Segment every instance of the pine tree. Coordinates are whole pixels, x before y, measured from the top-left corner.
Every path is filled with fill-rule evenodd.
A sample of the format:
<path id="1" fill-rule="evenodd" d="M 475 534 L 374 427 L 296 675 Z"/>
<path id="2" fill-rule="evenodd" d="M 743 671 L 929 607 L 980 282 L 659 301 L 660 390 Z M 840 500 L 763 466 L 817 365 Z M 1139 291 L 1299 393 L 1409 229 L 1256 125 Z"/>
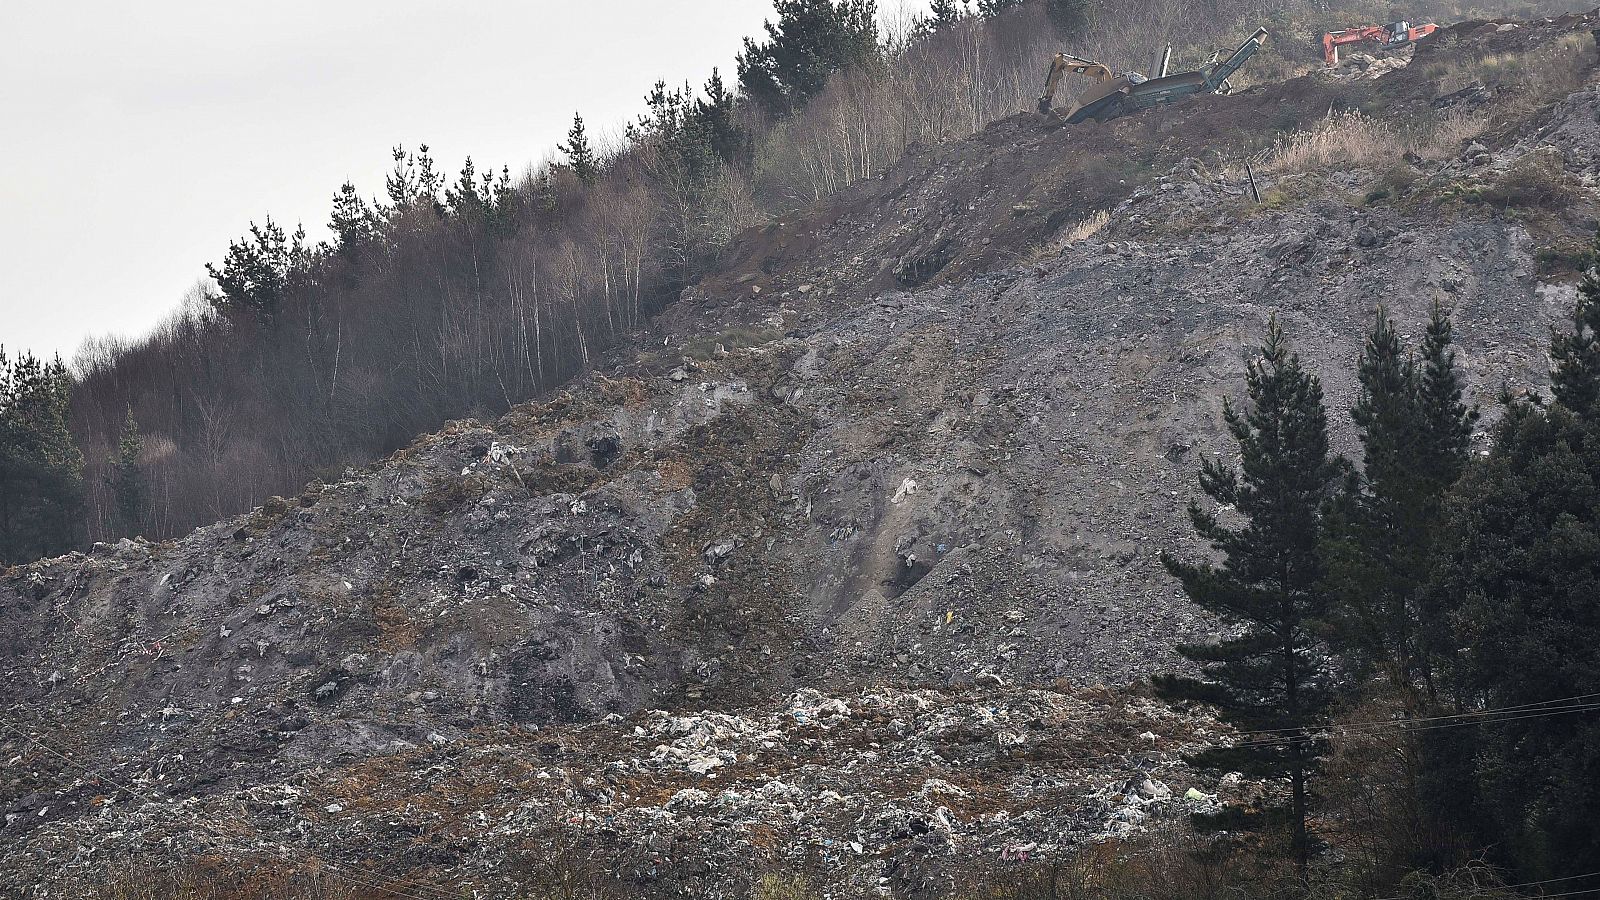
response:
<path id="1" fill-rule="evenodd" d="M 1336 599 L 1329 612 L 1333 641 L 1359 676 L 1358 687 L 1373 668 L 1383 668 L 1395 686 L 1409 685 L 1415 639 L 1415 588 L 1426 549 L 1426 520 L 1417 458 L 1422 437 L 1416 370 L 1386 312 L 1380 305 L 1357 367 L 1359 392 L 1351 411 L 1363 449 L 1363 467 L 1330 513 L 1323 551 L 1329 585 Z"/>
<path id="2" fill-rule="evenodd" d="M 581 183 L 588 185 L 592 184 L 597 180 L 600 170 L 599 161 L 588 140 L 584 123 L 581 114 L 575 113 L 572 127 L 569 131 L 567 141 L 559 147 L 568 159 L 568 164 Z"/>
<path id="3" fill-rule="evenodd" d="M 1089 8 L 1088 0 L 1046 0 L 1045 7 L 1048 18 L 1061 32 L 1072 32 L 1081 28 L 1087 21 Z"/>
<path id="4" fill-rule="evenodd" d="M 72 380 L 59 356 L 48 364 L 27 353 L 12 361 L 0 350 L 0 564 L 13 564 L 70 550 L 81 542 L 83 517 L 83 458 L 67 425 Z"/>
<path id="5" fill-rule="evenodd" d="M 767 39 L 761 42 L 747 37 L 737 60 L 741 93 L 771 114 L 784 115 L 798 111 L 824 88 L 831 74 L 846 68 L 868 64 L 877 58 L 878 44 L 875 0 L 774 0 L 778 21 L 764 23 Z"/>
<path id="6" fill-rule="evenodd" d="M 704 98 L 695 101 L 694 115 L 715 157 L 724 163 L 732 163 L 746 154 L 749 140 L 735 120 L 735 96 L 725 86 L 719 71 L 715 68 L 703 88 Z"/>
<path id="7" fill-rule="evenodd" d="M 1557 401 L 1578 415 L 1591 418 L 1600 413 L 1600 232 L 1596 234 L 1590 260 L 1591 266 L 1583 275 L 1573 313 L 1570 333 L 1555 335 L 1552 340 L 1551 355 L 1554 364 L 1551 372 L 1553 392 Z"/>
<path id="8" fill-rule="evenodd" d="M 120 528 L 124 534 L 131 536 L 138 534 L 142 525 L 146 495 L 144 476 L 140 463 L 143 447 L 143 440 L 130 405 L 127 409 L 119 440 L 117 457 L 113 469 L 113 487 Z"/>
<path id="9" fill-rule="evenodd" d="M 1314 630 L 1326 607 L 1319 554 L 1325 504 L 1345 475 L 1344 461 L 1331 455 L 1320 382 L 1300 366 L 1275 318 L 1270 322 L 1260 357 L 1246 370 L 1250 408 L 1242 413 L 1225 400 L 1224 419 L 1241 452 L 1239 469 L 1208 460 L 1200 473 L 1201 490 L 1223 507 L 1231 507 L 1244 523 L 1237 527 L 1224 526 L 1218 514 L 1192 502 L 1188 512 L 1196 532 L 1224 556 L 1221 566 L 1185 562 L 1169 555 L 1162 559 L 1193 602 L 1231 625 L 1234 635 L 1216 644 L 1180 646 L 1179 653 L 1200 665 L 1203 678 L 1167 676 L 1156 681 L 1165 696 L 1213 703 L 1226 720 L 1244 730 L 1275 729 L 1283 741 L 1210 749 L 1194 757 L 1195 764 L 1290 779 L 1292 850 L 1302 872 L 1311 852 L 1306 826 L 1308 773 L 1323 748 L 1312 732 L 1325 721 L 1331 695 L 1329 663 Z"/>
<path id="10" fill-rule="evenodd" d="M 985 17 L 995 17 L 1006 11 L 1023 5 L 1023 0 L 978 0 L 979 13 Z"/>
<path id="11" fill-rule="evenodd" d="M 1599 271 L 1587 272 L 1573 314 L 1573 332 L 1551 336 L 1553 402 L 1503 393 L 1504 414 L 1494 428 L 1487 458 L 1468 469 L 1448 498 L 1444 528 L 1436 546 L 1429 596 L 1437 618 L 1447 623 L 1453 693 L 1466 710 L 1518 708 L 1528 711 L 1471 730 L 1446 748 L 1461 762 L 1441 768 L 1434 780 L 1454 779 L 1448 791 L 1473 797 L 1472 819 L 1499 862 L 1512 866 L 1521 881 L 1563 878 L 1562 891 L 1600 888 L 1600 878 L 1588 877 L 1600 852 L 1600 720 L 1587 712 L 1545 714 L 1540 708 L 1564 706 L 1562 698 L 1600 694 L 1600 414 L 1595 387 L 1600 384 L 1600 355 L 1594 344 Z"/>
<path id="12" fill-rule="evenodd" d="M 1458 479 L 1468 461 L 1473 429 L 1480 416 L 1477 407 L 1470 407 L 1462 401 L 1463 389 L 1453 346 L 1453 333 L 1450 318 L 1441 305 L 1435 301 L 1422 348 L 1422 363 L 1417 403 L 1421 417 L 1423 470 L 1439 489 L 1447 488 Z"/>
<path id="13" fill-rule="evenodd" d="M 1412 465 L 1420 435 L 1415 366 L 1408 357 L 1393 323 L 1381 305 L 1376 311 L 1373 329 L 1368 335 L 1357 369 L 1360 390 L 1350 415 L 1360 430 L 1365 480 L 1386 497 L 1402 490 L 1412 476 Z"/>
<path id="14" fill-rule="evenodd" d="M 377 243 L 381 235 L 381 221 L 374 210 L 357 192 L 353 184 L 346 181 L 334 196 L 329 226 L 335 237 L 335 252 L 351 260 L 367 248 Z"/>
<path id="15" fill-rule="evenodd" d="M 216 282 L 221 293 L 211 296 L 212 305 L 224 313 L 249 313 L 262 318 L 271 318 L 290 289 L 292 260 L 301 248 L 298 244 L 291 246 L 283 229 L 268 216 L 263 227 L 250 222 L 248 236 L 231 242 L 221 268 L 207 263 L 206 270 Z"/>
<path id="16" fill-rule="evenodd" d="M 965 4 L 958 5 L 956 0 L 932 0 L 927 21 L 928 27 L 935 31 L 944 30 L 958 24 L 965 16 Z"/>
<path id="17" fill-rule="evenodd" d="M 1351 411 L 1363 448 L 1363 468 L 1330 513 L 1324 550 L 1329 585 L 1337 600 L 1330 611 L 1331 636 L 1355 674 L 1362 677 L 1382 668 L 1395 688 L 1415 703 L 1414 678 L 1428 672 L 1419 635 L 1423 629 L 1422 593 L 1442 495 L 1464 468 L 1474 412 L 1463 405 L 1448 316 L 1436 305 L 1424 340 L 1421 369 L 1403 345 L 1385 310 L 1380 306 L 1358 365 L 1359 394 Z"/>
<path id="18" fill-rule="evenodd" d="M 446 187 L 444 193 L 444 205 L 450 216 L 471 226 L 496 234 L 506 234 L 511 224 L 511 206 L 507 201 L 513 196 L 508 167 L 503 167 L 498 176 L 491 168 L 479 174 L 472 159 L 468 155 L 455 184 Z"/>
<path id="19" fill-rule="evenodd" d="M 401 145 L 391 149 L 395 167 L 386 178 L 386 193 L 390 200 L 390 207 L 385 211 L 390 219 L 423 209 L 437 215 L 442 215 L 445 211 L 438 194 L 444 183 L 444 176 L 437 172 L 427 144 L 420 144 L 415 154 L 408 153 Z"/>

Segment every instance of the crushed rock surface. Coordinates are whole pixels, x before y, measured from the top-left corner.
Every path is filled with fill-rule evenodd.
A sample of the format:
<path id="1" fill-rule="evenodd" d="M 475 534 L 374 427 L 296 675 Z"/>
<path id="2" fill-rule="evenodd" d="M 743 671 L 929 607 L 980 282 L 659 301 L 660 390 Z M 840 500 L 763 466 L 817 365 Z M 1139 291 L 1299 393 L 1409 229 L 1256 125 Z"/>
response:
<path id="1" fill-rule="evenodd" d="M 1399 103 L 1437 100 L 1415 64 L 1372 79 L 1270 86 L 1072 132 L 1016 117 L 969 141 L 924 151 L 839 202 L 752 235 L 613 365 L 492 423 L 459 421 L 383 461 L 169 543 L 126 541 L 0 573 L 0 870 L 41 897 L 65 897 L 118 860 L 237 852 L 325 860 L 403 878 L 460 877 L 495 892 L 529 845 L 602 853 L 661 894 L 714 894 L 738 883 L 737 854 L 806 865 L 854 891 L 927 889 L 974 861 L 1041 855 L 1142 827 L 1147 805 L 1182 814 L 1188 789 L 1238 803 L 1272 788 L 1188 772 L 1175 755 L 1210 726 L 1194 714 L 1154 705 L 1129 685 L 1181 667 L 1172 645 L 1219 635 L 1161 570 L 1159 552 L 1202 553 L 1183 516 L 1201 460 L 1232 452 L 1221 426 L 1221 397 L 1243 397 L 1243 363 L 1273 314 L 1323 381 L 1339 448 L 1354 456 L 1352 363 L 1379 302 L 1415 340 L 1434 301 L 1451 308 L 1471 398 L 1489 409 L 1501 385 L 1541 385 L 1549 330 L 1570 311 L 1571 281 L 1543 276 L 1536 253 L 1556 235 L 1594 227 L 1595 78 L 1522 129 L 1506 126 L 1445 161 L 1416 165 L 1420 189 L 1391 203 L 1368 200 L 1380 174 L 1355 168 L 1261 178 L 1274 203 L 1252 205 L 1239 178 L 1189 155 L 1184 129 L 1216 130 L 1224 101 L 1289 122 L 1321 116 L 1338 90 L 1374 90 Z M 1431 198 L 1442 186 L 1499 178 L 1529 153 L 1554 153 L 1578 184 L 1558 213 L 1527 217 Z M 1144 128 L 1165 135 L 1134 178 L 1094 180 L 1043 148 L 1150 146 Z M 1433 54 L 1593 27 L 1593 15 L 1475 32 Z M 1098 211 L 1106 224 L 1070 242 L 1055 236 Z"/>

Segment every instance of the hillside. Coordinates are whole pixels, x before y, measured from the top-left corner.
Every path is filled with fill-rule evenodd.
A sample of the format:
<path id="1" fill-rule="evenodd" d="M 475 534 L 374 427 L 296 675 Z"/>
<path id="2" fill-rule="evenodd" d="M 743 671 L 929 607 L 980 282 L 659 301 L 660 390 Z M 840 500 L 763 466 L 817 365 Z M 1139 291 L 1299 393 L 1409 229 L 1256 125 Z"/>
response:
<path id="1" fill-rule="evenodd" d="M 1251 802 L 1277 786 L 1190 770 L 1179 756 L 1222 728 L 1205 713 L 1152 700 L 1140 680 L 1184 667 L 1173 644 L 1219 635 L 1161 568 L 1161 550 L 1203 551 L 1184 517 L 1200 461 L 1230 452 L 1220 404 L 1243 391 L 1243 357 L 1274 313 L 1342 411 L 1356 393 L 1351 366 L 1378 303 L 1415 333 L 1436 301 L 1452 310 L 1472 399 L 1489 409 L 1502 385 L 1542 384 L 1550 329 L 1571 310 L 1572 274 L 1561 253 L 1591 235 L 1600 206 L 1600 12 L 1532 22 L 1458 24 L 1376 77 L 1308 75 L 1094 125 L 1064 126 L 1030 113 L 1002 119 L 969 139 L 915 149 L 878 177 L 736 238 L 712 271 L 552 399 L 515 406 L 495 421 L 458 420 L 389 457 L 170 542 L 124 541 L 8 570 L 0 581 L 0 710 L 0 802 L 7 845 L 0 868 L 26 898 L 73 897 L 121 867 L 212 857 L 323 873 L 383 896 L 503 896 L 609 859 L 640 895 L 742 896 L 764 870 L 803 870 L 846 897 L 886 890 L 929 897 L 984 868 L 1134 832 L 1185 812 Z M 1356 449 L 1347 415 L 1337 414 L 1336 443 Z"/>

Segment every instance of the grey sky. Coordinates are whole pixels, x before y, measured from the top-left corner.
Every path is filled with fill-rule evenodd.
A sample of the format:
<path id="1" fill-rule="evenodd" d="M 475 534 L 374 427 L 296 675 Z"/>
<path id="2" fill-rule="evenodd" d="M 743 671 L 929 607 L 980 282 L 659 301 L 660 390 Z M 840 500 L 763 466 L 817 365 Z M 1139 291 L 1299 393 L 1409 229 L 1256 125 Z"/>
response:
<path id="1" fill-rule="evenodd" d="M 313 236 L 322 236 L 332 194 L 347 178 L 366 196 L 381 194 L 391 145 L 427 143 L 451 173 L 468 153 L 479 166 L 509 164 L 515 175 L 562 140 L 575 108 L 600 131 L 614 130 L 642 108 L 642 96 L 655 78 L 701 83 L 717 65 L 729 80 L 739 40 L 771 15 L 770 0 L 617 0 L 443 3 L 414 0 L 278 0 L 268 3 L 167 0 L 139 3 L 7 3 L 4 52 L 0 52 L 0 159 L 0 344 L 69 356 L 88 334 L 141 334 L 166 314 L 233 238 L 269 212 L 287 227 L 302 219 Z"/>

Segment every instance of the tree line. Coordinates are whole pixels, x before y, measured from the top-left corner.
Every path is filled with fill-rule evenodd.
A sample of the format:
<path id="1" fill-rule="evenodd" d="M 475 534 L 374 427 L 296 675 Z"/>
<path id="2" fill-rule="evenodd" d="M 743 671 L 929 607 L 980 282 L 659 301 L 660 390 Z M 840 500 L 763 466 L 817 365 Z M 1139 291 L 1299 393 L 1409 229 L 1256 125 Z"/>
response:
<path id="1" fill-rule="evenodd" d="M 1053 0 L 960 4 L 907 20 L 885 21 L 871 0 L 780 0 L 762 35 L 745 40 L 732 86 L 716 71 L 700 88 L 657 83 L 645 97 L 645 109 L 616 142 L 597 141 L 579 114 L 555 156 L 515 177 L 507 167 L 482 171 L 471 158 L 453 175 L 442 170 L 429 147 L 397 148 L 381 195 L 372 199 L 348 182 L 332 195 L 328 242 L 314 242 L 269 216 L 248 225 L 175 312 L 139 340 L 104 338 L 86 342 L 69 367 L 55 369 L 67 402 L 63 413 L 83 461 L 48 479 L 21 465 L 0 479 L 24 507 L 56 506 L 79 524 L 0 548 L 0 560 L 15 562 L 125 535 L 172 536 L 379 457 L 454 417 L 493 415 L 564 382 L 622 340 L 702 273 L 737 232 L 876 174 L 914 143 L 950 140 L 1027 107 L 1061 27 L 1073 29 L 1072 44 L 1111 58 L 1142 60 L 1158 37 L 1125 27 L 1130 15 L 1154 22 L 1181 5 Z M 1219 30 L 1267 5 L 1300 0 L 1212 0 L 1205 4 Z"/>
<path id="2" fill-rule="evenodd" d="M 1600 592 L 1600 270 L 1598 265 L 1581 282 L 1570 328 L 1551 337 L 1551 395 L 1503 393 L 1501 413 L 1480 456 L 1470 452 L 1478 411 L 1464 404 L 1449 318 L 1436 306 L 1418 348 L 1405 347 L 1387 313 L 1380 307 L 1356 366 L 1360 389 L 1349 414 L 1361 437 L 1361 466 L 1331 453 L 1320 380 L 1303 366 L 1275 318 L 1247 375 L 1248 404 L 1223 406 L 1227 427 L 1238 448 L 1237 464 L 1207 461 L 1199 485 L 1212 504 L 1189 506 L 1194 529 L 1216 551 L 1209 560 L 1165 559 L 1192 600 L 1230 628 L 1222 642 L 1180 647 L 1199 674 L 1157 679 L 1163 696 L 1213 704 L 1241 735 L 1195 755 L 1197 765 L 1285 779 L 1288 799 L 1245 824 L 1237 815 L 1217 826 L 1248 824 L 1287 836 L 1286 852 L 1303 880 L 1310 877 L 1323 832 L 1350 834 L 1376 827 L 1359 874 L 1362 889 L 1388 894 L 1415 872 L 1441 874 L 1476 861 L 1490 861 L 1522 884 L 1560 879 L 1563 891 L 1600 887 Z M 1363 719 L 1356 744 L 1382 734 L 1376 758 L 1400 761 L 1350 775 L 1383 812 L 1367 821 L 1318 800 L 1318 780 L 1343 790 L 1321 770 L 1350 732 L 1339 723 Z"/>

